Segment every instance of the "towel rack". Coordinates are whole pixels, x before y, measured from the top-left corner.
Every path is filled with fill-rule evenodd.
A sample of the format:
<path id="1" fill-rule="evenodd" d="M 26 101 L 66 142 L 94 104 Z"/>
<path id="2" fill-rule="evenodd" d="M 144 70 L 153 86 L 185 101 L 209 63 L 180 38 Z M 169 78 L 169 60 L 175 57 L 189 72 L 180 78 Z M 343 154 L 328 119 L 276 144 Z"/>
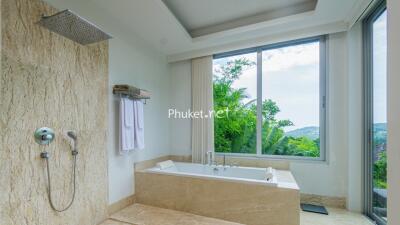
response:
<path id="1" fill-rule="evenodd" d="M 146 100 L 149 99 L 150 99 L 150 92 L 146 90 L 142 89 L 132 86 L 124 84 L 113 85 L 113 94 L 118 95 L 121 97 L 126 97 L 131 99 L 140 100 L 144 100 L 144 104 L 146 104 Z"/>

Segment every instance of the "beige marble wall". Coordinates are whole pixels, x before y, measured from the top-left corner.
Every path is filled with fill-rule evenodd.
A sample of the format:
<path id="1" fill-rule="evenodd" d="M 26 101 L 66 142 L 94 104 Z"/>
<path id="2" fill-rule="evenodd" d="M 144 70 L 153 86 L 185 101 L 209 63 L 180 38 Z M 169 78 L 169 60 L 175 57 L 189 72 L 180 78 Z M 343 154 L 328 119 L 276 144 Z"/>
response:
<path id="1" fill-rule="evenodd" d="M 1 48 L 0 111 L 0 147 L 0 224 L 8 225 L 12 224 L 25 225 L 29 224 L 46 225 L 54 225 L 95 224 L 107 217 L 107 161 L 106 148 L 108 61 L 108 42 L 103 42 L 85 47 L 47 30 L 36 24 L 42 14 L 49 15 L 57 11 L 40 0 L 1 0 Z M 77 191 L 75 201 L 70 209 L 63 213 L 57 213 L 51 210 L 47 197 L 45 163 L 39 156 L 43 148 L 34 142 L 33 135 L 34 130 L 44 125 L 55 129 L 56 139 L 48 148 L 51 155 L 50 164 L 55 203 L 59 207 L 65 206 L 71 197 L 71 171 L 72 159 L 70 146 L 61 134 L 68 130 L 76 130 L 79 141 L 78 145 L 79 153 L 77 157 Z"/>
<path id="2" fill-rule="evenodd" d="M 346 198 L 342 197 L 321 196 L 320 195 L 306 194 L 302 193 L 300 196 L 301 200 L 301 203 L 313 204 L 318 205 L 322 205 L 324 206 L 337 208 L 346 209 Z"/>
<path id="3" fill-rule="evenodd" d="M 178 176 L 150 173 L 142 171 L 136 171 L 135 178 L 136 202 L 148 205 L 177 210 L 214 218 L 251 225 L 299 225 L 300 216 L 299 207 L 300 202 L 299 191 L 296 189 L 269 187 L 264 185 L 256 185 L 234 182 Z"/>

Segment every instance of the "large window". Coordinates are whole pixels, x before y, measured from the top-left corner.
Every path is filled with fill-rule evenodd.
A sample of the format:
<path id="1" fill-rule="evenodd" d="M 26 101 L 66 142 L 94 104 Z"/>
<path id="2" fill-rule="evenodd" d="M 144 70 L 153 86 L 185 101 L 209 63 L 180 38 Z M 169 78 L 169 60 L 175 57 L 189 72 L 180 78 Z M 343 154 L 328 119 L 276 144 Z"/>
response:
<path id="1" fill-rule="evenodd" d="M 214 110 L 227 112 L 214 119 L 214 133 L 215 151 L 221 153 L 232 153 L 248 155 L 297 158 L 302 157 L 307 157 L 311 159 L 324 159 L 324 148 L 325 94 L 325 43 L 324 36 L 299 40 L 220 54 L 214 56 L 213 66 L 214 74 Z"/>
<path id="2" fill-rule="evenodd" d="M 365 163 L 366 167 L 365 191 L 366 197 L 366 213 L 379 224 L 386 224 L 387 212 L 387 154 L 386 150 L 387 140 L 387 74 L 386 66 L 387 60 L 386 56 L 387 52 L 387 13 L 384 1 L 382 1 L 364 21 L 365 67 L 365 101 L 366 111 L 365 120 L 366 136 L 365 140 L 366 154 L 366 159 Z"/>

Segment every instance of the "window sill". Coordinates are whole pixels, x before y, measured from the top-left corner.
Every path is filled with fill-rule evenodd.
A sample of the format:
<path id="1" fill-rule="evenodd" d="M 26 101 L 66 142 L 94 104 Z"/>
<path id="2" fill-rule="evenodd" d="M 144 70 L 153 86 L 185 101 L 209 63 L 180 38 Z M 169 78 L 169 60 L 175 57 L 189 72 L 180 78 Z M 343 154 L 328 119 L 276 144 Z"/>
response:
<path id="1" fill-rule="evenodd" d="M 267 155 L 246 154 L 238 153 L 227 153 L 215 152 L 216 157 L 222 157 L 224 154 L 226 157 L 233 158 L 252 160 L 256 160 L 275 161 L 285 162 L 304 163 L 328 164 L 328 160 L 325 158 L 320 157 L 316 158 L 312 157 L 290 156 Z"/>

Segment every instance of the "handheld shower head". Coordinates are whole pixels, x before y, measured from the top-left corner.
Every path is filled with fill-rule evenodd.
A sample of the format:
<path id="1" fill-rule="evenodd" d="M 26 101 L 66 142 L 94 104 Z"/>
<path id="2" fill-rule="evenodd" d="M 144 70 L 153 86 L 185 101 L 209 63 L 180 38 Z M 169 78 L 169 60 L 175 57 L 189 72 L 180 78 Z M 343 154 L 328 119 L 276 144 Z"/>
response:
<path id="1" fill-rule="evenodd" d="M 67 136 L 73 140 L 73 145 L 72 154 L 75 155 L 78 153 L 77 146 L 77 135 L 75 131 L 67 131 Z"/>
<path id="2" fill-rule="evenodd" d="M 75 132 L 73 131 L 69 131 L 66 133 L 68 134 L 66 135 L 75 141 L 77 141 L 77 136 Z"/>

